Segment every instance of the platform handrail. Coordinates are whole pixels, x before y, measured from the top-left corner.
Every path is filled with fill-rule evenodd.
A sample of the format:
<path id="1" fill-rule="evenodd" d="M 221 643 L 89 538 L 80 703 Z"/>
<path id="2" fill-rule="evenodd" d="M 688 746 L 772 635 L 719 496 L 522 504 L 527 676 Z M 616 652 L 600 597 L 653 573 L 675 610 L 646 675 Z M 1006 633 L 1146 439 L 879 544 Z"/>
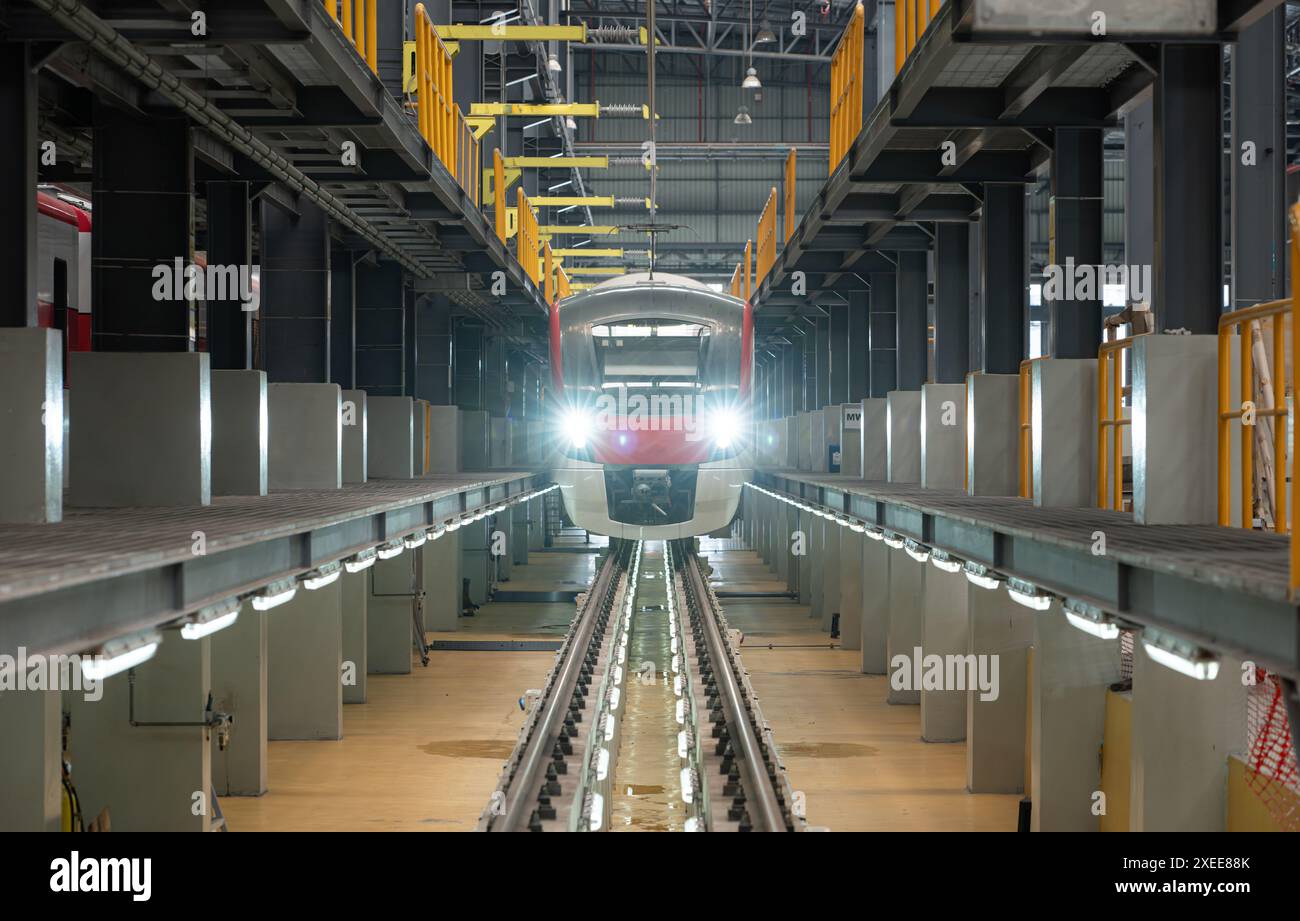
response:
<path id="1" fill-rule="evenodd" d="M 1269 418 L 1274 420 L 1272 436 L 1273 472 L 1269 482 L 1274 494 L 1274 529 L 1281 534 L 1289 531 L 1286 507 L 1287 425 L 1288 411 L 1284 391 L 1278 400 L 1278 375 L 1274 374 L 1270 407 L 1260 407 L 1257 400 L 1265 393 L 1257 392 L 1254 355 L 1254 328 L 1260 320 L 1272 319 L 1273 368 L 1284 368 L 1286 351 L 1285 322 L 1288 317 L 1295 323 L 1293 299 L 1281 299 L 1239 309 L 1221 315 L 1218 326 L 1218 523 L 1225 526 L 1231 526 L 1231 462 L 1230 451 L 1231 423 L 1235 420 L 1241 423 L 1240 441 L 1241 467 L 1239 525 L 1251 529 L 1254 519 L 1255 453 L 1255 419 Z M 1239 332 L 1239 369 L 1240 405 L 1234 409 L 1231 405 L 1231 334 Z M 1247 406 L 1251 409 L 1248 423 Z"/>
<path id="2" fill-rule="evenodd" d="M 1148 333 L 1139 333 L 1135 335 L 1103 342 L 1098 350 L 1097 389 L 1097 507 L 1123 511 L 1123 445 L 1122 428 L 1131 426 L 1132 420 L 1123 416 L 1123 400 L 1125 393 L 1123 378 L 1123 354 L 1130 351 L 1135 339 Z"/>
<path id="3" fill-rule="evenodd" d="M 796 222 L 796 216 L 797 148 L 791 148 L 785 162 L 783 195 L 784 203 L 784 238 L 787 242 L 792 237 Z"/>
<path id="4" fill-rule="evenodd" d="M 776 226 L 777 204 L 777 189 L 773 186 L 759 218 L 757 226 L 756 267 L 754 278 L 756 284 L 762 281 L 775 263 L 777 246 L 777 230 Z"/>
<path id="5" fill-rule="evenodd" d="M 479 200 L 479 142 L 454 99 L 452 53 L 438 35 L 424 6 L 421 2 L 416 6 L 413 21 L 416 48 L 415 63 L 415 104 L 418 129 L 435 156 L 469 196 L 476 208 Z M 372 5 L 378 0 L 368 0 Z"/>
<path id="6" fill-rule="evenodd" d="M 743 295 L 743 299 L 747 302 L 751 301 L 753 272 L 752 271 L 752 265 L 753 241 L 748 239 L 744 250 L 743 267 L 743 287 L 742 291 Z"/>
<path id="7" fill-rule="evenodd" d="M 741 279 L 742 265 L 738 262 L 732 275 L 729 287 L 729 293 L 734 297 L 738 298 L 742 297 L 743 292 L 743 288 Z"/>
<path id="8" fill-rule="evenodd" d="M 895 7 L 895 73 L 900 72 L 906 60 L 918 43 L 930 22 L 938 13 L 942 5 L 941 0 L 897 0 Z"/>
<path id="9" fill-rule="evenodd" d="M 517 213 L 516 258 L 529 278 L 537 285 L 542 284 L 542 270 L 541 266 L 538 224 L 536 214 L 523 189 L 519 188 L 517 192 Z"/>
<path id="10" fill-rule="evenodd" d="M 322 5 L 329 17 L 339 25 L 344 35 L 373 73 L 377 73 L 377 12 L 378 0 L 322 0 Z"/>
<path id="11" fill-rule="evenodd" d="M 829 172 L 833 173 L 848 151 L 861 129 L 863 116 L 865 13 L 863 5 L 858 3 L 832 56 L 830 92 L 830 145 Z"/>
<path id="12" fill-rule="evenodd" d="M 1020 497 L 1030 499 L 1034 498 L 1032 475 L 1032 403 L 1031 368 L 1034 363 L 1044 359 L 1041 357 L 1023 360 L 1019 366 L 1019 440 L 1018 444 L 1019 490 Z"/>

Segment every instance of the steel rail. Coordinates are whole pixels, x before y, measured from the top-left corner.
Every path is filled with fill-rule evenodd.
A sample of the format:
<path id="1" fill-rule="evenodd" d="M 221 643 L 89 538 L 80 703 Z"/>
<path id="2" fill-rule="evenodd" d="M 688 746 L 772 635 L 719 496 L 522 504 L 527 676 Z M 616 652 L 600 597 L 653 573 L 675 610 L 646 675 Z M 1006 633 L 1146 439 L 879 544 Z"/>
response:
<path id="1" fill-rule="evenodd" d="M 616 575 L 625 569 L 625 553 L 612 549 L 586 598 L 582 611 L 561 654 L 562 658 L 554 670 L 524 749 L 510 778 L 502 815 L 488 826 L 488 831 L 513 831 L 526 830 L 536 803 L 541 778 L 569 708 L 583 662 L 589 648 L 600 610 L 616 584 Z"/>
<path id="2" fill-rule="evenodd" d="M 695 598 L 704 627 L 703 633 L 713 667 L 716 685 L 732 741 L 740 757 L 740 765 L 744 775 L 748 809 L 755 831 L 787 831 L 787 825 L 772 779 L 768 772 L 760 741 L 752 723 L 734 670 L 735 664 L 729 647 L 722 636 L 705 582 L 699 570 L 698 559 L 692 551 L 682 553 L 688 589 Z"/>

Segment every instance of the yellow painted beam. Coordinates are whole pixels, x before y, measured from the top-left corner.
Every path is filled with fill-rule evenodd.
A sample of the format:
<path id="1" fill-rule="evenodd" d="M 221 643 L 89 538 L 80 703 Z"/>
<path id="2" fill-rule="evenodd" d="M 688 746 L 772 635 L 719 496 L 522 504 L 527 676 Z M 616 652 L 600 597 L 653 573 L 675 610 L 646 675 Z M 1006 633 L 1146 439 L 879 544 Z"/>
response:
<path id="1" fill-rule="evenodd" d="M 566 267 L 565 271 L 570 277 L 583 275 L 592 276 L 614 276 L 626 274 L 626 269 L 621 266 L 604 266 L 600 267 Z"/>
<path id="2" fill-rule="evenodd" d="M 526 41 L 533 40 L 586 42 L 587 32 L 585 24 L 567 25 L 532 25 L 490 24 L 458 24 L 434 25 L 435 32 L 444 40 L 470 41 Z"/>
<path id="3" fill-rule="evenodd" d="M 504 165 L 508 168 L 588 168 L 599 169 L 608 168 L 608 156 L 549 157 L 530 156 L 504 157 Z"/>
<path id="4" fill-rule="evenodd" d="M 539 229 L 542 234 L 550 236 L 575 235 L 610 235 L 620 233 L 622 228 L 610 225 L 542 225 Z"/>
<path id="5" fill-rule="evenodd" d="M 614 196 L 545 196 L 531 197 L 530 201 L 537 206 L 565 206 L 614 207 Z"/>
<path id="6" fill-rule="evenodd" d="M 599 117 L 599 103 L 525 103 L 475 102 L 471 104 L 470 117 L 529 116 L 538 116 Z"/>
<path id="7" fill-rule="evenodd" d="M 490 116 L 466 116 L 464 120 L 472 128 L 475 139 L 480 139 L 486 135 L 495 125 L 495 120 Z"/>
<path id="8" fill-rule="evenodd" d="M 553 255 L 559 257 L 571 256 L 576 257 L 586 256 L 599 257 L 621 257 L 625 254 L 622 248 L 590 248 L 580 247 L 578 248 L 563 248 L 551 250 Z"/>
<path id="9" fill-rule="evenodd" d="M 495 200 L 495 167 L 483 169 L 482 194 L 482 204 L 487 205 L 493 204 Z M 503 161 L 505 165 L 503 171 L 504 188 L 508 191 L 520 178 L 523 172 L 517 168 L 509 168 L 508 159 Z"/>

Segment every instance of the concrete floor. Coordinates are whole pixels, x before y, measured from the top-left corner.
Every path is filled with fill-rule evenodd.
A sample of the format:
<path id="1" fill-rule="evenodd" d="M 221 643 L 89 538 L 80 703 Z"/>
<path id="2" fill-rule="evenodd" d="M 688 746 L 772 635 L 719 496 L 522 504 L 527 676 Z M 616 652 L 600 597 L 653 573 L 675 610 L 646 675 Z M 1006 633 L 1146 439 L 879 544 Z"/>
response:
<path id="1" fill-rule="evenodd" d="M 227 797 L 221 803 L 231 830 L 470 830 L 475 826 L 523 721 L 517 697 L 542 683 L 554 659 L 552 652 L 432 652 L 428 668 L 416 664 L 410 676 L 371 676 L 369 703 L 345 706 L 342 742 L 270 742 L 268 794 L 258 798 Z M 1018 796 L 971 795 L 965 792 L 965 744 L 927 744 L 920 740 L 920 708 L 885 704 L 885 679 L 857 673 L 858 653 L 834 648 L 804 607 L 786 599 L 734 599 L 724 602 L 730 624 L 745 633 L 743 656 L 795 790 L 805 793 L 809 823 L 837 830 L 1015 830 Z M 462 619 L 459 633 L 429 634 L 430 639 L 552 639 L 563 635 L 574 609 L 567 603 L 484 604 L 476 617 Z M 595 554 L 536 551 L 503 588 L 515 591 L 547 591 L 585 586 L 594 571 Z M 733 542 L 704 540 L 701 546 L 715 569 L 712 581 L 718 591 L 778 591 L 782 589 L 754 554 Z"/>

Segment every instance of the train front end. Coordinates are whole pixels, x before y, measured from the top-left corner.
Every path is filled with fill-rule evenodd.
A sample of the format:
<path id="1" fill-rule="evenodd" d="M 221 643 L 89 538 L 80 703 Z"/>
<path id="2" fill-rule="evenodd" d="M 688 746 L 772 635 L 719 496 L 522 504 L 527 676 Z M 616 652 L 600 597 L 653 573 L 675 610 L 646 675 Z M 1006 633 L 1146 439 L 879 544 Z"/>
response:
<path id="1" fill-rule="evenodd" d="M 590 532 L 628 539 L 665 540 L 704 535 L 727 528 L 736 514 L 744 484 L 752 475 L 752 431 L 749 393 L 753 364 L 753 319 L 747 304 L 686 278 L 657 273 L 652 281 L 646 274 L 625 276 L 568 299 L 552 309 L 551 364 L 559 399 L 551 402 L 551 418 L 559 449 L 552 470 L 571 521 Z"/>

